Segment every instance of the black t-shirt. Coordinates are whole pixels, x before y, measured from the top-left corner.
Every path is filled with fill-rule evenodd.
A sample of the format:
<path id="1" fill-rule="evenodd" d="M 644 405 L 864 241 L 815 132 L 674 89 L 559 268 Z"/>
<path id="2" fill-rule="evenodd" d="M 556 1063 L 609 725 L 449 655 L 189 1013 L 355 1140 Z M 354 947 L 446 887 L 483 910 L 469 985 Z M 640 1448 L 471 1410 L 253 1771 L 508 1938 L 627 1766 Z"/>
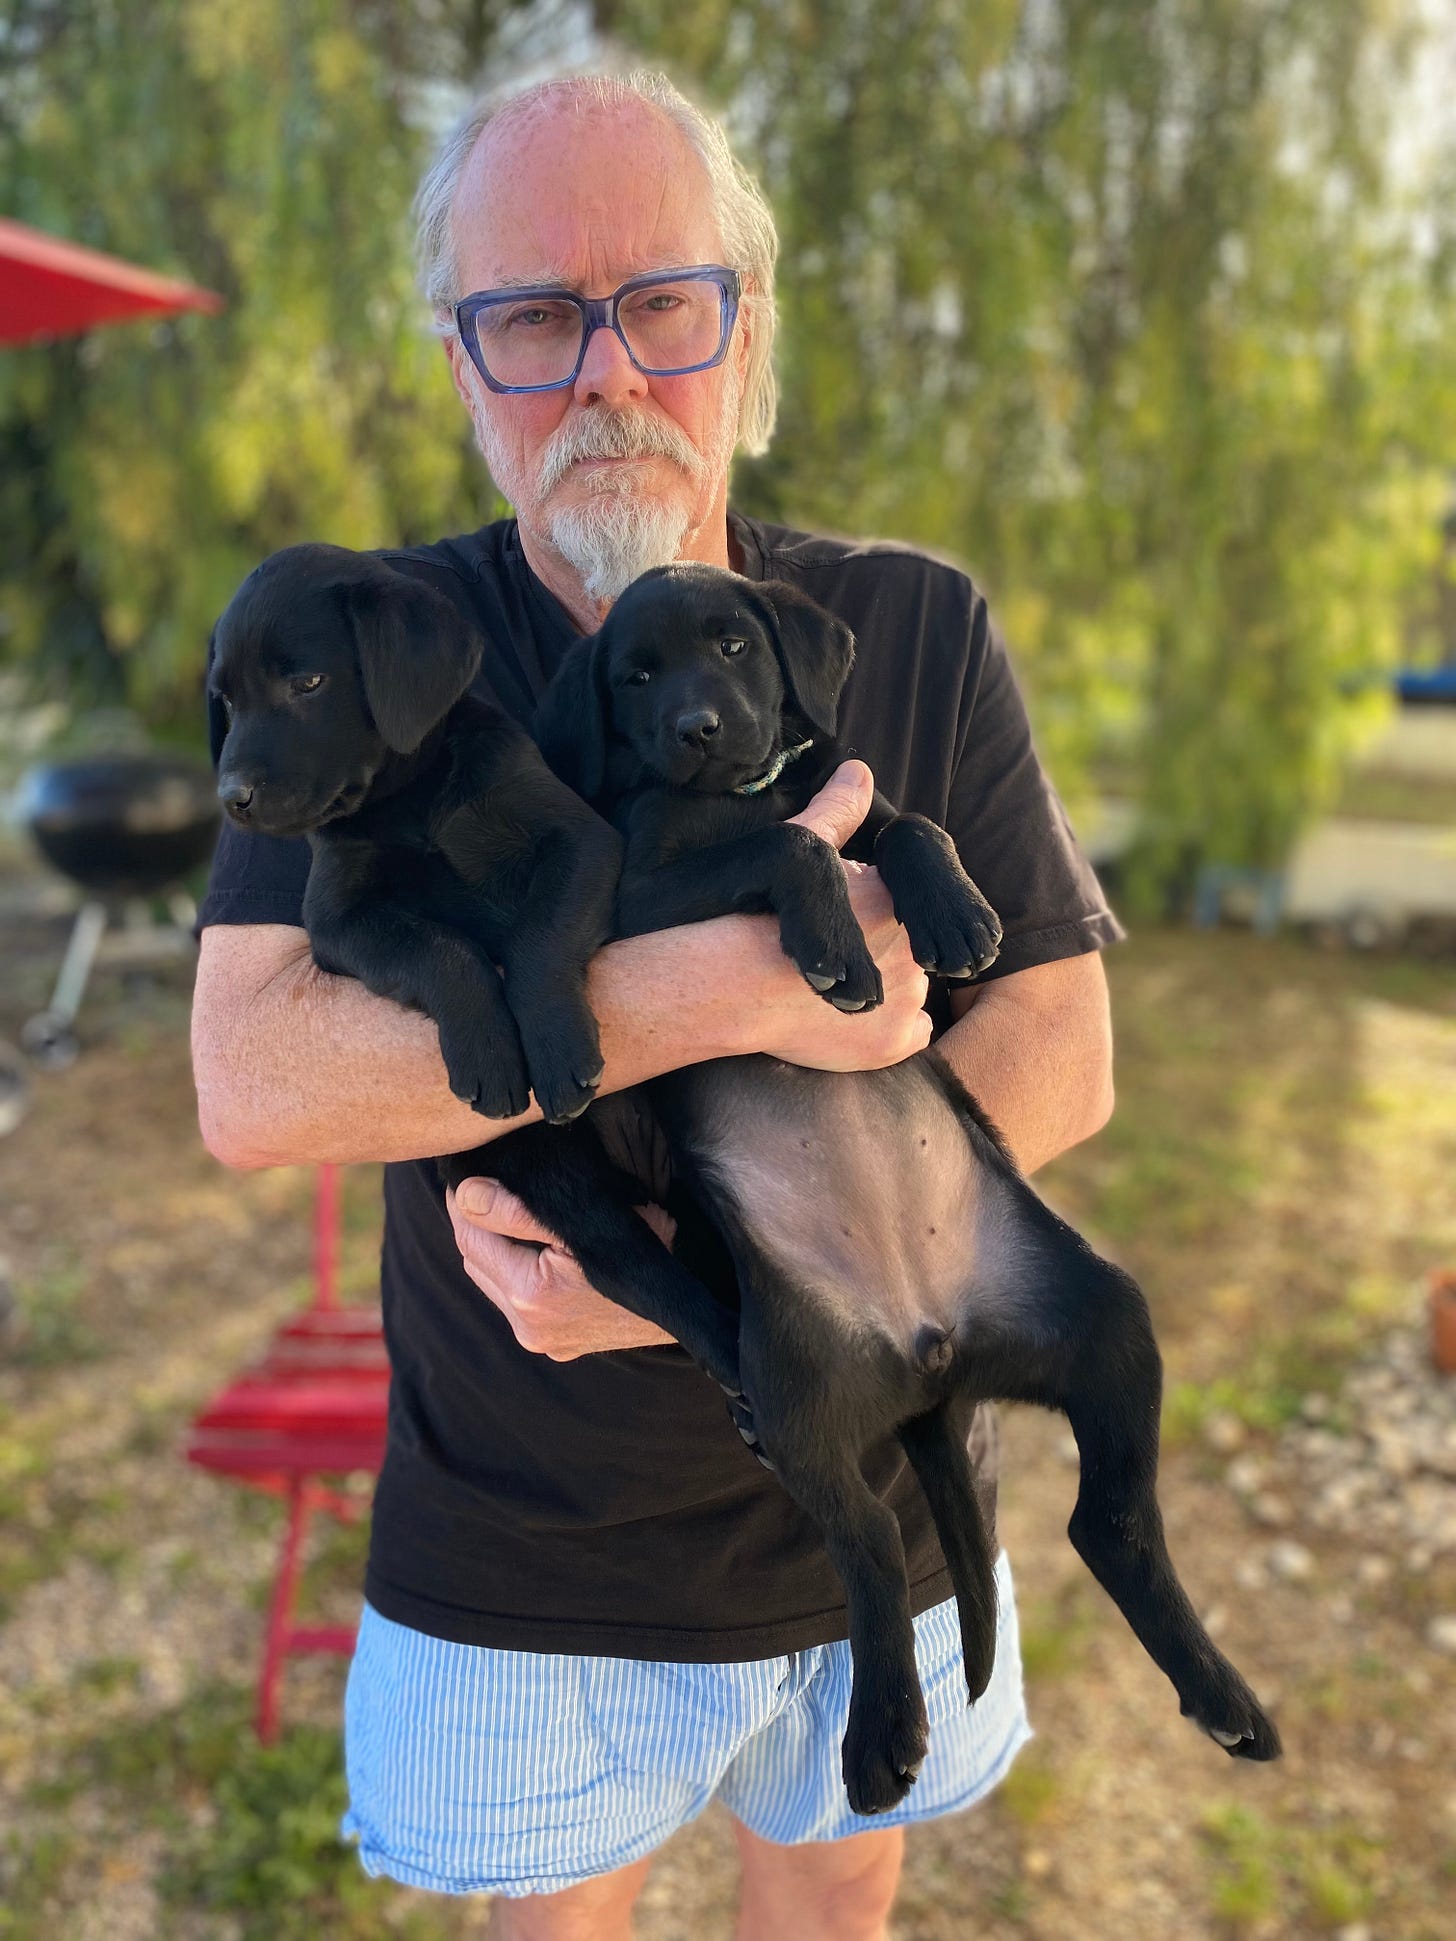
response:
<path id="1" fill-rule="evenodd" d="M 386 1617 L 444 1639 L 505 1648 L 708 1662 L 774 1656 L 847 1636 L 842 1590 L 813 1525 L 739 1441 L 717 1388 L 676 1346 L 597 1354 L 564 1364 L 526 1351 L 462 1269 L 432 1160 L 387 1166 L 381 1290 L 392 1370 L 388 1446 L 375 1500 L 365 1595 Z M 839 720 L 842 745 L 865 758 L 889 798 L 944 825 L 1005 928 L 992 978 L 1103 947 L 1121 934 L 1032 749 L 1025 713 L 983 600 L 963 573 L 907 549 L 817 538 L 729 514 L 734 564 L 751 579 L 788 579 L 850 624 L 858 645 Z M 524 722 L 576 634 L 569 616 L 527 568 L 514 520 L 432 546 L 381 555 L 455 599 L 487 643 L 478 692 Z M 308 847 L 225 826 L 198 924 L 300 924 Z M 869 1463 L 869 1480 L 900 1517 L 916 1612 L 950 1595 L 949 1581 L 921 1493 L 893 1445 Z M 969 1436 L 985 1510 L 994 1511 L 994 1420 L 980 1411 Z"/>

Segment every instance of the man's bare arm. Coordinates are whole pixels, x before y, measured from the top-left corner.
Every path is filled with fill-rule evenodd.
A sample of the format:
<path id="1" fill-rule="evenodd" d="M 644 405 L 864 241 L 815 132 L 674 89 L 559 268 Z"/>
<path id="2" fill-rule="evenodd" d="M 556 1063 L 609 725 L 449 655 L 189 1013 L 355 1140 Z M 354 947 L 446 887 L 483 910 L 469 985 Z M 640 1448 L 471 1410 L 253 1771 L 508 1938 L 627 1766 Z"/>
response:
<path id="1" fill-rule="evenodd" d="M 956 1023 L 938 1040 L 937 1049 L 1002 1132 L 1023 1171 L 1029 1174 L 1105 1126 L 1113 1108 L 1112 1039 L 1106 979 L 1100 953 L 1094 952 L 1036 967 L 952 993 Z"/>
<path id="2" fill-rule="evenodd" d="M 1101 1127 L 1111 1110 L 1110 1030 L 1101 960 L 1095 954 L 1009 975 L 976 991 L 956 993 L 957 1023 L 939 1040 L 939 1048 L 997 1123 L 1024 1167 L 1030 1171 Z M 446 1198 L 467 1275 L 504 1315 L 523 1348 L 563 1361 L 604 1350 L 656 1345 L 669 1337 L 617 1306 L 590 1286 L 577 1263 L 507 1190 L 486 1176 L 463 1184 L 460 1193 Z"/>
<path id="3" fill-rule="evenodd" d="M 487 1121 L 450 1095 L 433 1022 L 314 967 L 303 930 L 290 926 L 210 926 L 203 934 L 193 1008 L 193 1058 L 203 1138 L 213 1155 L 236 1167 L 407 1159 L 469 1149 L 533 1119 Z M 926 986 L 872 871 L 851 876 L 851 896 L 886 985 L 886 1002 L 872 1014 L 841 1015 L 812 991 L 784 957 L 771 919 L 736 916 L 614 943 L 598 954 L 590 969 L 588 995 L 602 1032 L 605 1093 L 709 1057 L 761 1050 L 837 1070 L 893 1063 L 927 1041 L 921 1008 Z M 863 763 L 842 767 L 801 818 L 837 846 L 864 816 L 872 785 Z"/>

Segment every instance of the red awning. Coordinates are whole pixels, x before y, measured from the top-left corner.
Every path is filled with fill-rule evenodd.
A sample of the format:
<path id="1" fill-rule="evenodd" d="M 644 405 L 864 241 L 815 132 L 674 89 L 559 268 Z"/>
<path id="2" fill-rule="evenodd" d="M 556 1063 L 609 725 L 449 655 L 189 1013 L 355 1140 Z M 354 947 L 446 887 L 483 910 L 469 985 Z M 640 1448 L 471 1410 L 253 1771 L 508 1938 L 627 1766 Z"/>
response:
<path id="1" fill-rule="evenodd" d="M 54 238 L 21 224 L 0 218 L 0 343 L 19 344 L 80 332 L 98 324 L 124 321 L 136 316 L 192 309 L 214 313 L 222 308 L 222 299 L 211 291 L 150 273 L 108 255 Z"/>

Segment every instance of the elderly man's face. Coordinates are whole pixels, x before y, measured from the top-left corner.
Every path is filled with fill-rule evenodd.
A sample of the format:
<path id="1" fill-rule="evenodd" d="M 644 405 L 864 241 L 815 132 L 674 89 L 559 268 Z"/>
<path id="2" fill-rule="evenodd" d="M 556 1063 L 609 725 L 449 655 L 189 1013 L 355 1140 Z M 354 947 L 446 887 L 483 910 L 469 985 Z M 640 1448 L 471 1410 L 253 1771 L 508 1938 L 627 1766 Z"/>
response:
<path id="1" fill-rule="evenodd" d="M 722 514 L 746 360 L 746 329 L 741 317 L 723 364 L 680 378 L 647 377 L 635 369 L 619 339 L 608 329 L 592 333 L 576 384 L 563 390 L 518 396 L 493 394 L 482 384 L 457 340 L 449 343 L 456 382 L 471 411 L 486 461 L 528 535 L 580 567 L 571 546 L 647 519 L 636 570 L 677 556 L 682 545 Z M 705 168 L 674 126 L 645 106 L 609 111 L 557 102 L 529 112 L 484 135 L 461 178 L 452 216 L 461 293 L 523 282 L 558 284 L 602 298 L 641 272 L 723 261 Z M 649 447 L 648 456 L 579 456 L 614 442 L 617 450 Z M 585 574 L 588 593 L 610 599 L 621 588 Z"/>

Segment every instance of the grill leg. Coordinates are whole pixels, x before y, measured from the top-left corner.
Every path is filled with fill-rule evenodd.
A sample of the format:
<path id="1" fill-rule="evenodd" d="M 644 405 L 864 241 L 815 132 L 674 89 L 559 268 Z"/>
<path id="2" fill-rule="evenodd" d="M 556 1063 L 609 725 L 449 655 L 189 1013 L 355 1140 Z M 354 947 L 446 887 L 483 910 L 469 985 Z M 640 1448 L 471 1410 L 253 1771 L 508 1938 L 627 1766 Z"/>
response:
<path id="1" fill-rule="evenodd" d="M 50 1015 L 68 1026 L 74 1023 L 107 922 L 107 907 L 99 901 L 87 901 L 80 907 L 68 943 L 49 1010 Z"/>

